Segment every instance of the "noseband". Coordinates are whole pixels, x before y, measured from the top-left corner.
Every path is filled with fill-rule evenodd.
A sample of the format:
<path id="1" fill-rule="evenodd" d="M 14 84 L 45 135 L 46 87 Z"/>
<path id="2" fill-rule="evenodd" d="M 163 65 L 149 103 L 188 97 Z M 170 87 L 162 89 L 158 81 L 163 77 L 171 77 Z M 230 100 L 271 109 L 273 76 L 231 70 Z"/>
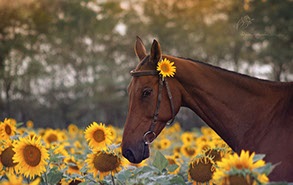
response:
<path id="1" fill-rule="evenodd" d="M 174 121 L 175 117 L 174 105 L 172 99 L 172 95 L 166 78 L 164 78 L 160 75 L 158 71 L 154 70 L 134 71 L 133 70 L 129 73 L 134 77 L 149 76 L 158 76 L 159 78 L 159 82 L 158 95 L 156 107 L 152 122 L 151 121 L 151 125 L 148 131 L 146 132 L 145 133 L 143 137 L 145 144 L 151 144 L 156 137 L 156 133 L 154 131 L 155 126 L 157 123 L 159 112 L 160 105 L 162 97 L 162 92 L 163 86 L 165 86 L 167 91 L 168 97 L 168 98 L 170 102 L 172 117 L 171 121 L 166 123 L 167 125 L 171 125 Z"/>

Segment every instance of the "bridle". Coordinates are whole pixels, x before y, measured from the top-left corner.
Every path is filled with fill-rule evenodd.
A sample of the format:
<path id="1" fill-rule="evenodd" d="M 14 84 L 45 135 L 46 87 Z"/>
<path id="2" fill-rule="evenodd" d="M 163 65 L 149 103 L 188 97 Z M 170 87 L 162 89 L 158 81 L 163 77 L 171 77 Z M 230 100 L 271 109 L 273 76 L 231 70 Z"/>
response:
<path id="1" fill-rule="evenodd" d="M 130 71 L 131 76 L 135 77 L 148 76 L 158 76 L 159 78 L 159 82 L 158 95 L 156 107 L 152 121 L 149 130 L 144 134 L 143 139 L 146 145 L 147 144 L 151 144 L 154 140 L 156 138 L 156 134 L 154 131 L 155 126 L 157 123 L 159 112 L 160 105 L 162 97 L 162 92 L 163 86 L 165 86 L 167 91 L 169 102 L 170 100 L 170 105 L 171 109 L 172 117 L 171 121 L 166 123 L 166 125 L 170 125 L 174 122 L 175 116 L 174 105 L 172 99 L 172 95 L 168 84 L 167 79 L 162 77 L 157 70 L 151 70 L 135 71 L 131 70 L 133 71 Z"/>

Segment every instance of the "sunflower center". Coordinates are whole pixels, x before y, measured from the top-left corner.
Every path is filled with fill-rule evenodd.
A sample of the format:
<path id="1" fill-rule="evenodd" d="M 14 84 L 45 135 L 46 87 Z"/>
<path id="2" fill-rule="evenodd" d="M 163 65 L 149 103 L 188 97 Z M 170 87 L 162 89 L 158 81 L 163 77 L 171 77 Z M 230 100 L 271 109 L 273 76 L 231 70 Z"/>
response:
<path id="1" fill-rule="evenodd" d="M 40 163 L 41 159 L 41 152 L 37 147 L 30 145 L 26 145 L 23 151 L 23 153 L 24 159 L 27 164 L 34 167 L 38 165 Z"/>
<path id="2" fill-rule="evenodd" d="M 188 156 L 192 156 L 195 155 L 196 152 L 194 148 L 188 147 L 186 148 L 185 149 L 185 150 Z"/>
<path id="3" fill-rule="evenodd" d="M 47 139 L 49 143 L 57 142 L 58 139 L 56 135 L 54 134 L 50 134 Z"/>
<path id="4" fill-rule="evenodd" d="M 206 151 L 205 154 L 211 156 L 213 159 L 213 161 L 216 161 L 214 162 L 219 161 L 222 159 L 221 152 L 218 150 L 212 149 L 210 149 Z"/>
<path id="5" fill-rule="evenodd" d="M 7 135 L 10 135 L 12 132 L 11 127 L 9 125 L 5 125 L 5 133 L 6 131 Z"/>
<path id="6" fill-rule="evenodd" d="M 171 158 L 168 158 L 168 161 L 170 165 L 176 164 L 175 160 Z"/>
<path id="7" fill-rule="evenodd" d="M 198 163 L 194 162 L 191 166 L 189 170 L 190 177 L 194 180 L 194 181 L 203 183 L 206 182 L 210 181 L 212 179 L 213 171 L 212 164 L 209 162 L 205 164 L 206 163 L 200 162 Z"/>
<path id="8" fill-rule="evenodd" d="M 169 65 L 167 64 L 162 64 L 161 66 L 161 70 L 164 72 L 169 72 L 170 70 Z"/>
<path id="9" fill-rule="evenodd" d="M 101 154 L 96 155 L 93 162 L 96 169 L 101 172 L 107 172 L 115 170 L 119 165 L 119 162 L 118 157 L 112 154 L 103 153 L 99 153 Z"/>
<path id="10" fill-rule="evenodd" d="M 12 167 L 16 165 L 18 163 L 14 163 L 12 158 L 15 153 L 12 149 L 12 146 L 10 146 L 4 150 L 0 156 L 1 163 L 6 167 Z"/>
<path id="11" fill-rule="evenodd" d="M 231 175 L 233 176 L 229 176 L 228 179 L 230 183 L 230 184 L 245 185 L 252 185 L 253 183 L 251 181 L 251 177 L 249 176 L 246 178 L 242 176 L 238 175 Z"/>
<path id="12" fill-rule="evenodd" d="M 101 142 L 105 140 L 105 135 L 103 131 L 101 130 L 96 130 L 93 135 L 94 140 L 98 142 Z"/>
<path id="13" fill-rule="evenodd" d="M 72 170 L 78 171 L 79 169 L 75 162 L 70 159 L 69 162 L 70 163 L 74 164 L 73 165 L 69 165 L 69 168 L 74 169 Z"/>

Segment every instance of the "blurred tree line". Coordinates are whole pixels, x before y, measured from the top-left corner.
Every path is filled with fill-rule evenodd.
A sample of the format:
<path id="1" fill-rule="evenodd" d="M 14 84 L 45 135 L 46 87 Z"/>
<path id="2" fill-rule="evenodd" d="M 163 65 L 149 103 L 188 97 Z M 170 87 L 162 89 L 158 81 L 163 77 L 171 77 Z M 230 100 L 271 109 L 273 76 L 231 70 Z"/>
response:
<path id="1" fill-rule="evenodd" d="M 268 79 L 280 81 L 292 81 L 293 66 L 292 61 L 293 28 L 292 1 L 288 0 L 186 0 L 182 1 L 172 0 L 36 0 L 0 0 L 0 119 L 11 117 L 21 121 L 33 120 L 37 126 L 48 127 L 64 127 L 71 123 L 84 126 L 93 121 L 100 121 L 119 126 L 123 125 L 127 112 L 127 105 L 128 101 L 126 89 L 130 79 L 129 71 L 136 65 L 137 59 L 133 51 L 133 46 L 136 35 L 140 36 L 148 47 L 154 38 L 160 41 L 164 53 L 202 60 L 240 72 L 255 75 L 254 70 L 255 66 L 264 65 L 272 67 L 271 73 L 267 74 Z M 196 118 L 189 111 L 183 110 L 177 119 L 184 121 Z"/>

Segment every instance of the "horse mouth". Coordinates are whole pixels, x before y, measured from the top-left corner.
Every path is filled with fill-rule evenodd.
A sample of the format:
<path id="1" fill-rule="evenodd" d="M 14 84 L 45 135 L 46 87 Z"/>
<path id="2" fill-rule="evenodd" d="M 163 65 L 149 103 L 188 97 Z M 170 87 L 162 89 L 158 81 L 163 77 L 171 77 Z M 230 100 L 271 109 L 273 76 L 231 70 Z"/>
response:
<path id="1" fill-rule="evenodd" d="M 142 147 L 138 147 L 134 149 L 128 148 L 124 149 L 123 147 L 122 152 L 123 155 L 129 162 L 137 164 L 141 162 L 145 159 L 149 157 L 150 155 L 150 150 L 148 145 L 143 143 L 144 144 L 140 146 Z"/>

